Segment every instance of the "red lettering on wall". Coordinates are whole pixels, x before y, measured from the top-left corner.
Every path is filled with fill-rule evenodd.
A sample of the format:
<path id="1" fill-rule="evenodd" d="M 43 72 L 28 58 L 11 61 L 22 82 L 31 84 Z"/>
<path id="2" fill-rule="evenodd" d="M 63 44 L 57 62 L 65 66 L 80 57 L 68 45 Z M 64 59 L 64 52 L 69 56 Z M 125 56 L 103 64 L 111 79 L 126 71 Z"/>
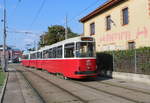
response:
<path id="1" fill-rule="evenodd" d="M 137 28 L 137 31 L 134 32 L 137 34 L 133 34 L 129 31 L 125 31 L 113 33 L 107 34 L 101 37 L 100 40 L 100 41 L 105 42 L 111 43 L 114 42 L 124 40 L 129 41 L 127 40 L 135 39 L 139 39 L 137 38 L 144 36 L 142 37 L 147 38 L 149 33 L 148 29 L 146 28 L 148 27 L 143 27 L 141 28 Z M 132 34 L 132 39 L 131 37 Z"/>
<path id="2" fill-rule="evenodd" d="M 138 28 L 137 30 L 137 34 L 136 36 L 137 40 L 140 36 L 144 36 L 146 39 L 148 35 L 148 29 L 145 27 L 141 28 L 142 29 Z"/>
<path id="3" fill-rule="evenodd" d="M 149 17 L 150 15 L 150 0 L 148 0 L 148 5 L 149 9 L 148 7 L 149 13 Z"/>
<path id="4" fill-rule="evenodd" d="M 123 40 L 130 40 L 131 36 L 131 33 L 128 31 L 123 31 L 125 32 L 121 32 L 115 33 L 107 34 L 99 39 L 102 41 L 107 42 L 111 42 Z"/>

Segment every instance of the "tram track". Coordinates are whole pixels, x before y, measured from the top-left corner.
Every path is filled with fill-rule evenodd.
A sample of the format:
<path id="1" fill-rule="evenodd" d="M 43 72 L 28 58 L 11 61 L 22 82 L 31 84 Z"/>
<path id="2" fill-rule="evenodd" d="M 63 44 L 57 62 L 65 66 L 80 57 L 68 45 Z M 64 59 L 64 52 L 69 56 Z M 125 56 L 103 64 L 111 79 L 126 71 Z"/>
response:
<path id="1" fill-rule="evenodd" d="M 46 79 L 40 75 L 30 70 L 25 69 L 31 73 L 41 78 L 42 79 L 51 84 L 54 86 L 62 90 L 63 91 L 74 97 L 78 100 L 73 100 L 79 102 L 79 103 L 88 103 L 89 102 L 83 99 L 80 97 L 68 91 L 69 91 L 61 87 L 62 87 Z M 80 102 L 79 102 L 80 101 Z M 46 102 L 45 103 L 46 103 Z"/>
<path id="2" fill-rule="evenodd" d="M 141 100 L 133 99 L 132 97 L 130 98 L 116 93 L 114 93 L 110 91 L 108 91 L 100 88 L 98 88 L 93 85 L 91 86 L 91 85 L 85 84 L 84 82 L 74 81 L 74 80 L 71 80 L 71 82 L 73 82 L 86 87 L 91 88 L 91 89 L 95 89 L 96 90 L 113 96 L 116 96 L 116 97 L 122 98 L 122 99 L 128 100 L 128 101 L 134 102 L 134 103 L 149 103 L 149 102 L 146 102 Z M 145 93 L 145 92 L 141 92 L 137 90 L 137 91 L 134 91 L 135 92 Z M 146 92 L 146 94 L 148 94 L 149 95 L 149 93 Z M 105 83 L 101 83 L 101 84 L 105 84 Z M 123 88 L 123 89 L 126 89 L 126 88 Z M 130 90 L 129 88 L 128 90 Z M 106 83 L 106 84 L 108 84 Z M 131 89 L 133 91 L 132 89 Z M 100 83 L 99 83 L 100 84 Z M 112 86 L 112 85 L 111 85 Z M 119 86 L 118 86 L 119 87 Z"/>
<path id="3" fill-rule="evenodd" d="M 21 74 L 28 84 L 29 87 L 33 90 L 34 90 L 34 91 L 40 99 L 42 102 L 42 103 L 46 103 L 46 102 L 42 96 L 40 94 L 32 85 L 32 84 L 28 79 L 23 72 L 23 71 L 18 70 L 19 73 Z"/>
<path id="4" fill-rule="evenodd" d="M 135 103 L 141 103 L 141 102 L 134 100 L 133 100 L 129 98 L 118 95 L 110 92 L 108 92 L 104 90 L 94 87 L 88 86 L 90 85 L 85 85 L 85 84 L 73 81 L 71 82 L 73 82 L 83 86 L 85 86 L 89 88 L 91 88 L 104 93 L 114 96 L 116 96 L 123 99 L 134 102 Z"/>
<path id="5" fill-rule="evenodd" d="M 68 80 L 70 81 L 77 84 L 87 87 L 91 89 L 93 89 L 97 91 L 99 91 L 107 94 L 121 98 L 125 100 L 132 101 L 130 102 L 137 103 L 143 103 L 143 102 L 132 99 L 127 97 L 123 96 L 113 93 L 107 91 L 94 87 L 84 84 L 74 80 Z M 32 70 L 31 73 L 32 71 L 35 75 L 40 76 L 38 74 L 33 72 Z M 63 78 L 60 78 L 56 76 L 57 78 L 61 79 Z M 88 103 L 86 100 L 84 103 Z M 41 77 L 43 78 L 42 75 Z M 57 84 L 57 86 L 58 86 L 58 85 Z"/>
<path id="6" fill-rule="evenodd" d="M 47 74 L 49 72 L 37 71 L 35 70 L 35 71 L 32 71 L 32 70 L 27 70 L 38 76 L 39 76 L 45 80 L 45 78 L 42 76 L 38 74 L 41 74 L 40 72 L 44 73 L 44 74 Z M 82 97 L 76 96 L 77 98 L 81 99 L 83 101 L 83 103 L 90 103 L 91 101 L 88 101 L 81 98 Z M 121 98 L 122 99 L 130 102 L 129 103 L 132 102 L 133 103 L 133 101 L 127 99 Z M 59 79 L 64 79 L 64 78 L 61 78 L 57 76 L 53 76 Z M 105 92 L 102 92 L 109 95 L 111 95 Z M 49 82 L 49 80 L 46 79 L 46 81 L 48 81 Z M 118 98 L 118 97 L 120 98 L 119 96 L 116 96 Z M 81 86 L 85 87 L 84 85 Z M 38 73 L 35 73 L 35 72 L 38 72 Z M 55 84 L 58 87 L 58 85 Z M 63 88 L 59 86 L 60 88 Z M 92 91 L 93 91 L 93 88 L 92 88 Z M 137 103 L 137 102 L 134 102 L 134 103 Z M 70 81 L 69 79 L 68 81 Z M 96 90 L 94 89 L 94 91 Z M 113 94 L 112 96 L 114 96 Z M 69 94 L 70 94 L 70 91 Z M 66 89 L 65 90 L 66 91 Z M 73 83 L 74 83 L 74 82 Z M 77 84 L 77 83 L 76 84 Z M 80 84 L 79 84 L 80 85 Z M 87 86 L 86 86 L 87 87 Z M 91 88 L 90 89 L 91 89 Z M 68 91 L 68 90 L 67 91 Z M 71 93 L 72 94 L 72 93 Z M 73 94 L 74 95 L 74 94 Z M 139 102 L 138 103 L 139 103 Z"/>
<path id="7" fill-rule="evenodd" d="M 137 98 L 137 99 L 130 97 L 127 96 L 126 98 L 126 96 L 115 93 L 114 93 L 111 91 L 104 90 L 103 88 L 97 88 L 96 86 L 92 85 L 85 84 L 85 82 L 81 81 L 83 82 L 74 80 L 69 80 L 69 82 L 72 82 L 76 84 L 80 85 L 84 87 L 89 88 L 89 90 L 94 90 L 99 92 L 102 93 L 118 98 L 128 101 L 132 102 L 133 103 L 149 103 L 149 102 L 142 100 L 141 100 Z M 59 88 L 69 94 L 73 96 L 84 103 L 88 103 L 88 102 L 90 103 L 90 101 L 88 101 L 81 96 L 76 95 L 63 87 L 64 86 L 58 85 L 60 83 L 56 83 L 55 85 L 55 82 L 50 80 L 47 78 L 45 78 L 46 73 L 47 75 L 46 71 L 45 74 L 43 71 L 31 70 L 29 69 L 28 71 L 26 68 L 26 70 L 39 77 L 45 80 L 51 84 L 57 87 L 58 88 Z M 122 87 L 116 86 L 115 84 L 97 82 L 99 84 L 104 84 L 108 86 L 118 87 L 118 88 L 127 89 L 131 91 L 136 92 L 137 92 L 149 95 L 149 93 L 143 91 L 142 93 L 141 90 L 133 91 L 135 89 L 130 89 L 130 88 L 128 89 L 128 86 L 127 88 L 125 87 L 120 86 Z M 59 77 L 55 76 L 56 77 L 59 79 L 60 79 Z M 42 74 L 39 72 L 43 72 Z M 93 83 L 96 81 L 91 82 Z"/>
<path id="8" fill-rule="evenodd" d="M 148 92 L 140 90 L 127 87 L 114 84 L 106 82 L 100 81 L 102 82 L 96 82 L 98 83 L 107 85 L 121 88 L 133 91 L 134 92 L 144 93 L 145 94 L 150 95 L 150 92 Z"/>

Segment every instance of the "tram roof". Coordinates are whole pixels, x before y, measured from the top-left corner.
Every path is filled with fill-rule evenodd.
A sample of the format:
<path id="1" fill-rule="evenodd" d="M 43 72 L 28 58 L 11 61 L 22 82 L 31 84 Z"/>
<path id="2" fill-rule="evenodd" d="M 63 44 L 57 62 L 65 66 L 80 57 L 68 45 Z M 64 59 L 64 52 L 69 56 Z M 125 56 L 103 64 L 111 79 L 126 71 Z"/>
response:
<path id="1" fill-rule="evenodd" d="M 32 54 L 38 52 L 43 52 L 41 51 L 45 50 L 55 47 L 60 46 L 64 44 L 76 42 L 78 42 L 83 41 L 80 39 L 85 38 L 93 38 L 89 36 L 77 36 L 79 37 L 70 38 L 56 43 L 51 45 L 46 46 L 36 51 L 33 51 L 29 53 L 24 53 L 27 54 Z"/>
<path id="2" fill-rule="evenodd" d="M 77 36 L 79 37 L 70 38 L 56 43 L 51 45 L 47 46 L 44 47 L 39 50 L 40 51 L 46 50 L 54 47 L 60 46 L 64 44 L 76 42 L 78 42 L 82 41 L 81 38 L 88 38 L 86 37 L 91 38 L 93 38 L 89 36 L 83 37 L 85 36 Z"/>

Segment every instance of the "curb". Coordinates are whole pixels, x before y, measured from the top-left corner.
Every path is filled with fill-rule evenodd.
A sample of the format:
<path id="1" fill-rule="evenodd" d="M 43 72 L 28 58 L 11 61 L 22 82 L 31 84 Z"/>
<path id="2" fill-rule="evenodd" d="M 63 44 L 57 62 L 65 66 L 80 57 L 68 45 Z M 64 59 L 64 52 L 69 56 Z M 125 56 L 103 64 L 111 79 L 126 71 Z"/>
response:
<path id="1" fill-rule="evenodd" d="M 2 90 L 2 92 L 0 94 L 0 103 L 2 103 L 5 91 L 8 79 L 9 73 L 10 72 L 6 73 L 6 77 L 4 83 Z"/>

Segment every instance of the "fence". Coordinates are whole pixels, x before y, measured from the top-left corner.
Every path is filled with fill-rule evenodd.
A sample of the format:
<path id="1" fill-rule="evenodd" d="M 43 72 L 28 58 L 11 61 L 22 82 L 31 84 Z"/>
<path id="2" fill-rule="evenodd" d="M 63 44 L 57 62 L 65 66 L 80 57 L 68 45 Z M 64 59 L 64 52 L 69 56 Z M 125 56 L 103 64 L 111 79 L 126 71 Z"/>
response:
<path id="1" fill-rule="evenodd" d="M 128 73 L 132 73 L 143 74 L 150 75 L 150 48 L 142 48 L 140 49 L 131 50 L 119 51 L 113 51 L 109 52 L 97 53 L 97 61 L 98 71 L 101 75 L 102 74 L 106 75 L 107 73 L 107 71 L 124 72 Z"/>

